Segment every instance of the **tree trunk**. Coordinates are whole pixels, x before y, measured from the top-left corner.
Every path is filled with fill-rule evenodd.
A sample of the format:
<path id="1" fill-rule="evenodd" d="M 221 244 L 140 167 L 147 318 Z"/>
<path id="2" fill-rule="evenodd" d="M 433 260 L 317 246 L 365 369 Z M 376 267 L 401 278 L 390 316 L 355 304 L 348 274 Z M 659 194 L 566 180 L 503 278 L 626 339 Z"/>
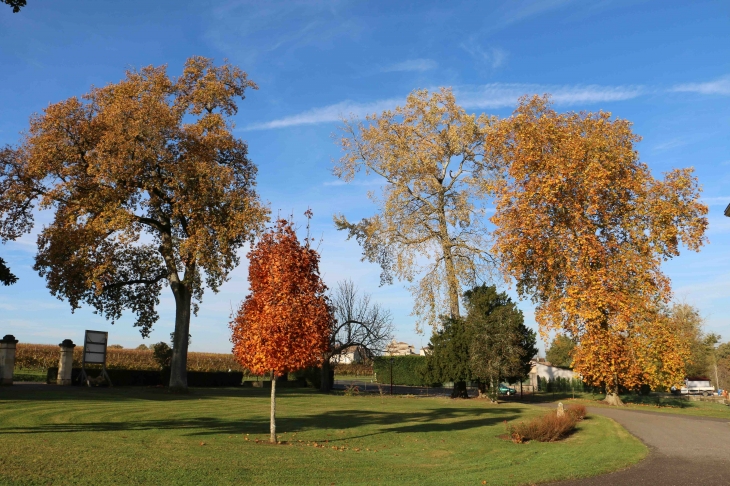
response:
<path id="1" fill-rule="evenodd" d="M 176 392 L 187 392 L 187 357 L 191 308 L 191 301 L 192 295 L 189 289 L 183 283 L 173 283 L 171 284 L 176 304 L 176 311 L 175 326 L 173 346 L 173 353 L 171 362 L 169 390 Z"/>
<path id="2" fill-rule="evenodd" d="M 333 386 L 331 379 L 331 365 L 328 358 L 322 362 L 321 371 L 321 378 L 320 391 L 327 393 L 331 391 Z"/>
<path id="3" fill-rule="evenodd" d="M 270 423 L 270 442 L 274 444 L 276 443 L 276 423 L 275 419 L 276 407 L 276 398 L 275 394 L 276 386 L 276 379 L 273 371 L 272 370 L 271 391 L 271 400 Z"/>
<path id="4" fill-rule="evenodd" d="M 614 384 L 606 384 L 606 398 L 603 400 L 606 404 L 614 406 L 623 406 L 624 404 L 620 398 L 619 394 L 618 385 L 618 381 L 617 376 L 614 375 Z"/>
<path id="5" fill-rule="evenodd" d="M 442 248 L 445 268 L 450 317 L 454 319 L 460 318 L 459 301 L 460 290 L 453 257 L 451 239 L 448 230 L 448 226 L 445 211 L 446 203 L 443 192 L 439 197 L 439 237 Z"/>
<path id="6" fill-rule="evenodd" d="M 454 385 L 452 393 L 450 398 L 469 398 L 467 390 L 465 381 L 454 381 Z"/>

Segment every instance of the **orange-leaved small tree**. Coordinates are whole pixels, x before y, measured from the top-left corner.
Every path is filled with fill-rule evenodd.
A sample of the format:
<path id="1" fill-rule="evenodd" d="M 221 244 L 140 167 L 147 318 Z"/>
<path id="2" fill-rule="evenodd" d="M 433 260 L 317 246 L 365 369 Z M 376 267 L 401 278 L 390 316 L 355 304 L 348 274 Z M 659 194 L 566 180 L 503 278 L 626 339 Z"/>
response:
<path id="1" fill-rule="evenodd" d="M 275 399 L 276 377 L 320 363 L 329 346 L 329 335 L 333 319 L 331 309 L 325 294 L 327 289 L 318 272 L 319 254 L 309 247 L 310 238 L 305 239 L 305 245 L 300 244 L 291 222 L 280 218 L 247 255 L 250 261 L 249 272 L 250 293 L 245 299 L 230 326 L 232 331 L 233 353 L 239 364 L 257 374 L 272 373 L 271 388 L 271 405 L 270 442 L 276 443 L 275 413 L 276 409 Z M 307 218 L 311 217 L 311 211 L 306 211 Z"/>

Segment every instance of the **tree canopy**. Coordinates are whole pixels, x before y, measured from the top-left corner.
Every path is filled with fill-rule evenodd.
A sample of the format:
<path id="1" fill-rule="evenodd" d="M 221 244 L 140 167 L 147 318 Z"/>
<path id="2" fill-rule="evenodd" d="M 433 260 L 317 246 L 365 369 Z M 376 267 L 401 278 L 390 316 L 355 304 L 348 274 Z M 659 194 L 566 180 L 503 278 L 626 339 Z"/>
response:
<path id="1" fill-rule="evenodd" d="M 300 244 L 290 221 L 279 219 L 271 230 L 265 233 L 248 254 L 250 294 L 246 296 L 230 326 L 232 331 L 233 355 L 242 366 L 256 374 L 272 373 L 271 418 L 271 442 L 276 442 L 275 431 L 275 389 L 276 377 L 321 363 L 330 346 L 330 334 L 333 324 L 332 312 L 326 294 L 327 289 L 319 274 L 319 254 L 309 247 L 309 238 L 305 246 Z"/>
<path id="2" fill-rule="evenodd" d="M 553 366 L 565 368 L 572 368 L 572 356 L 576 344 L 574 340 L 567 336 L 560 334 L 553 339 L 550 346 L 546 351 L 546 360 Z"/>
<path id="3" fill-rule="evenodd" d="M 11 7 L 13 12 L 14 13 L 18 13 L 22 7 L 25 7 L 27 2 L 26 0 L 2 0 L 2 2 Z"/>
<path id="4" fill-rule="evenodd" d="M 414 283 L 409 287 L 414 298 L 414 314 L 420 318 L 417 324 L 438 325 L 441 313 L 456 318 L 460 316 L 459 299 L 464 286 L 473 285 L 492 268 L 493 261 L 489 252 L 488 231 L 485 222 L 486 199 L 494 193 L 493 164 L 490 143 L 495 119 L 484 115 L 478 117 L 468 114 L 459 106 L 450 90 L 442 89 L 434 94 L 422 89 L 408 95 L 405 106 L 366 117 L 365 123 L 352 120 L 345 122 L 340 143 L 345 154 L 334 168 L 335 175 L 350 183 L 358 172 L 376 175 L 385 182 L 381 194 L 370 193 L 370 197 L 377 206 L 377 213 L 356 223 L 349 222 L 343 214 L 334 215 L 336 226 L 358 240 L 363 249 L 364 259 L 381 264 L 381 283 L 392 282 L 392 276 Z"/>
<path id="5" fill-rule="evenodd" d="M 506 174 L 498 196 L 495 216 L 495 249 L 506 277 L 516 279 L 518 293 L 536 302 L 536 319 L 544 336 L 553 329 L 577 339 L 573 366 L 589 384 L 607 384 L 609 395 L 614 397 L 619 383 L 631 389 L 645 383 L 653 387 L 676 384 L 682 379 L 686 347 L 671 331 L 659 307 L 671 298 L 670 280 L 661 272 L 661 261 L 678 255 L 680 244 L 697 251 L 705 241 L 707 207 L 699 201 L 700 189 L 691 169 L 678 169 L 665 174 L 664 180 L 653 179 L 646 165 L 640 162 L 634 144 L 639 141 L 626 120 L 611 119 L 610 113 L 556 113 L 546 97 L 523 98 L 513 116 L 502 125 Z"/>
<path id="6" fill-rule="evenodd" d="M 480 381 L 480 394 L 489 388 L 494 395 L 499 382 L 505 379 L 511 382 L 524 378 L 530 372 L 530 361 L 537 352 L 535 332 L 525 326 L 522 313 L 504 292 L 497 292 L 495 286 L 480 285 L 465 292 L 464 297 L 467 317 L 455 319 L 446 316 L 440 329 L 434 332 L 430 342 L 431 352 L 427 357 L 426 372 L 429 380 L 437 382 L 454 381 L 453 397 L 467 397 L 466 381 Z"/>
<path id="7" fill-rule="evenodd" d="M 254 192 L 256 168 L 248 157 L 247 143 L 233 136 L 231 118 L 237 111 L 236 97 L 243 99 L 245 90 L 257 88 L 243 71 L 229 64 L 216 67 L 210 59 L 194 57 L 187 60 L 181 76 L 171 79 L 165 66 L 129 70 L 123 80 L 49 106 L 31 118 L 30 126 L 19 147 L 4 154 L 6 189 L 0 202 L 0 237 L 8 238 L 31 228 L 33 207 L 53 210 L 54 218 L 38 235 L 38 251 L 34 268 L 45 278 L 52 294 L 78 308 L 83 301 L 114 323 L 126 311 L 132 311 L 144 337 L 159 318 L 156 309 L 162 287 L 169 284 L 176 301 L 175 337 L 170 386 L 186 389 L 187 340 L 191 311 L 196 312 L 205 286 L 216 291 L 239 261 L 236 251 L 261 231 L 269 213 Z"/>

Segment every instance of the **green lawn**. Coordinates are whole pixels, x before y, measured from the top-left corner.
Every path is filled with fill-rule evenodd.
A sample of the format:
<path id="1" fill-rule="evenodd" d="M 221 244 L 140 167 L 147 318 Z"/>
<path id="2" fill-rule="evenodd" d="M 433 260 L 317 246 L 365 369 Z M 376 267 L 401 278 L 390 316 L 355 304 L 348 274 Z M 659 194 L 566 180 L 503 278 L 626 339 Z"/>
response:
<path id="1" fill-rule="evenodd" d="M 654 395 L 641 395 L 632 394 L 620 396 L 627 409 L 697 416 L 703 416 L 730 419 L 730 406 L 719 403 L 703 401 L 690 401 L 685 398 Z M 608 407 L 602 402 L 604 395 L 598 395 L 593 396 L 589 393 L 575 393 L 573 398 L 571 393 L 558 393 L 554 394 L 537 395 L 539 401 L 556 403 L 562 400 L 565 404 L 578 403 L 589 406 Z"/>
<path id="2" fill-rule="evenodd" d="M 590 417 L 579 425 L 578 431 L 563 442 L 517 445 L 497 437 L 505 432 L 504 421 L 521 420 L 545 413 L 545 409 L 522 404 L 493 405 L 481 400 L 451 400 L 444 398 L 400 398 L 396 397 L 324 395 L 308 389 L 282 389 L 278 403 L 278 424 L 282 445 L 267 444 L 269 403 L 268 389 L 195 389 L 188 395 L 172 395 L 155 388 L 18 387 L 0 388 L 0 484 L 415 484 L 525 484 L 598 474 L 637 462 L 647 454 L 647 448 L 613 421 L 600 417 Z"/>

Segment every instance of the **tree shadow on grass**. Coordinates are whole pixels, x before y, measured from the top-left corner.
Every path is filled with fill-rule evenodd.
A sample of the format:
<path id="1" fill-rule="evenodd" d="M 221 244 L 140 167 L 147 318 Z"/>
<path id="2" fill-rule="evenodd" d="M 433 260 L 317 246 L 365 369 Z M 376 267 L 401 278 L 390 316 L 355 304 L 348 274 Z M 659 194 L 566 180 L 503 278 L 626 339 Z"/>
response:
<path id="1" fill-rule="evenodd" d="M 34 384 L 24 384 L 1 388 L 0 402 L 11 401 L 57 401 L 80 400 L 117 401 L 138 400 L 163 401 L 177 401 L 209 399 L 232 397 L 242 398 L 249 397 L 270 397 L 271 389 L 242 387 L 230 387 L 190 388 L 188 393 L 170 393 L 166 387 L 105 387 L 65 386 Z M 284 388 L 276 391 L 277 397 L 284 396 L 306 396 L 319 395 L 318 391 L 311 388 Z"/>
<path id="2" fill-rule="evenodd" d="M 290 434 L 311 431 L 319 431 L 323 433 L 334 430 L 346 430 L 352 433 L 341 437 L 313 438 L 308 439 L 334 442 L 389 433 L 417 433 L 457 431 L 489 426 L 519 418 L 520 409 L 513 407 L 502 409 L 494 408 L 486 409 L 443 407 L 437 407 L 426 410 L 413 412 L 396 412 L 349 410 L 330 411 L 298 417 L 277 417 L 277 428 Z M 265 434 L 270 421 L 263 417 L 234 420 L 211 417 L 198 417 L 175 420 L 132 420 L 116 422 L 58 423 L 21 427 L 0 427 L 0 435 L 60 433 L 79 433 L 166 430 L 185 431 L 183 435 L 196 436 L 247 434 Z M 363 426 L 366 430 L 358 431 Z"/>

